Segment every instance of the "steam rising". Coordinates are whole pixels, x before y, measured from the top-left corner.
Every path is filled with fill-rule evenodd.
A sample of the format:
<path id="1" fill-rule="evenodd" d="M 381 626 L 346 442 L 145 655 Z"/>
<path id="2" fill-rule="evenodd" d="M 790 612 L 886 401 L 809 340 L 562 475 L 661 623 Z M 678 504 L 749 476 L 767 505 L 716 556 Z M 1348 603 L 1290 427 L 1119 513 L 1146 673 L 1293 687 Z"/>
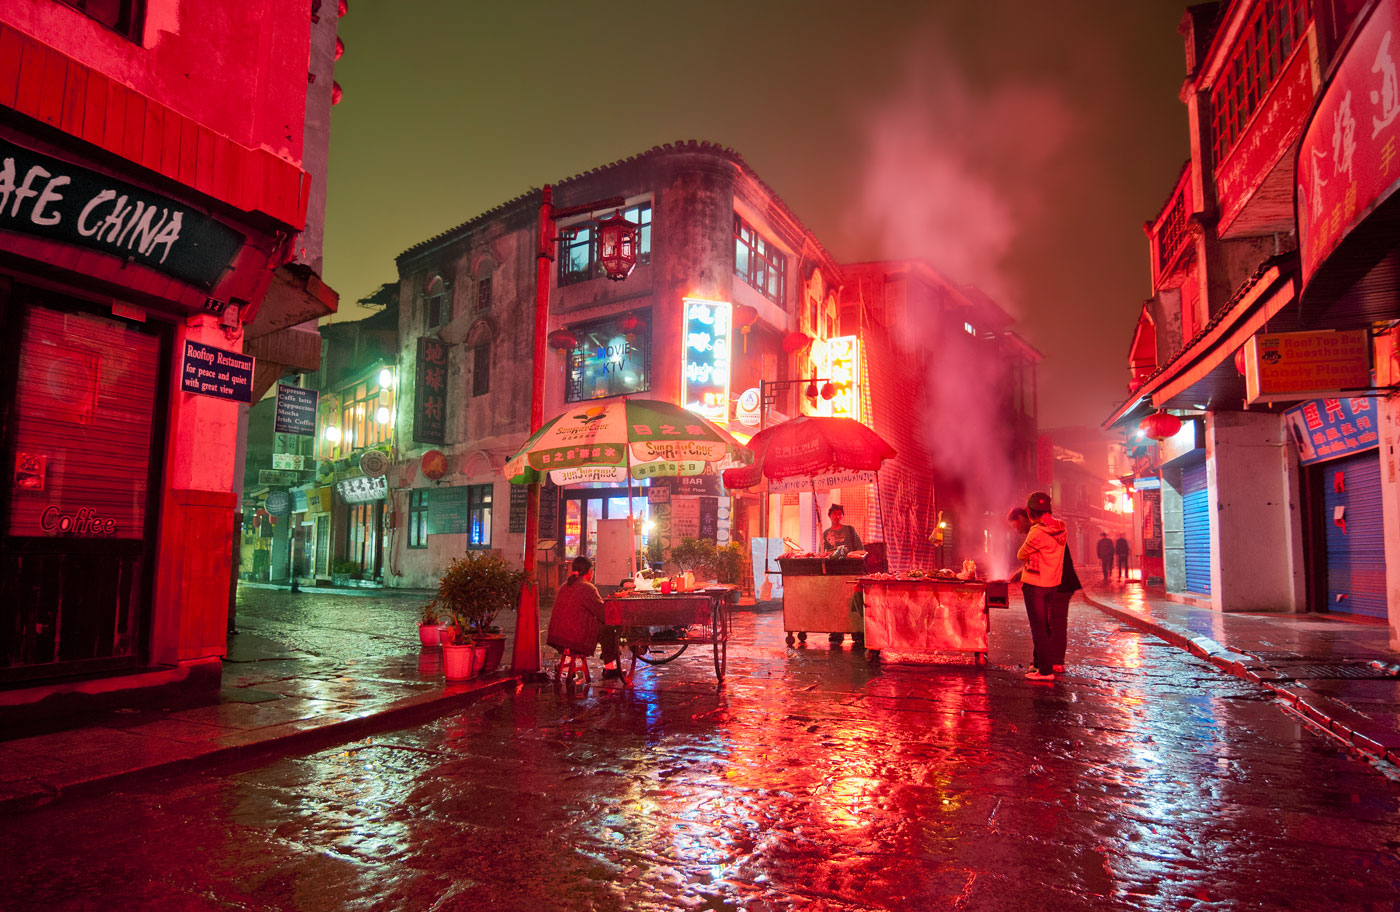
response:
<path id="1" fill-rule="evenodd" d="M 1041 224 L 1045 208 L 1038 189 L 1069 134 L 1073 116 L 1062 98 L 1034 85 L 1006 83 L 977 88 L 944 64 L 951 56 L 923 42 L 920 62 L 910 65 L 904 89 L 872 112 L 864 132 L 870 143 L 859 201 L 853 212 L 858 232 L 877 241 L 881 259 L 922 259 L 943 275 L 951 286 L 933 302 L 912 302 L 903 327 L 891 327 L 894 337 L 922 341 L 932 352 L 930 375 L 925 380 L 924 440 L 939 479 L 934 495 L 937 510 L 956 511 L 956 543 L 943 562 L 952 565 L 968 556 L 985 562 L 986 575 L 1004 579 L 1013 569 L 1014 544 L 1003 517 L 1029 493 L 1018 489 L 1011 429 L 1007 424 L 1003 365 L 983 354 L 990 344 L 969 346 L 956 329 L 931 334 L 937 309 L 979 299 L 978 288 L 1011 315 L 1054 302 L 1016 300 L 1017 289 L 1004 268 L 1021 234 Z"/>

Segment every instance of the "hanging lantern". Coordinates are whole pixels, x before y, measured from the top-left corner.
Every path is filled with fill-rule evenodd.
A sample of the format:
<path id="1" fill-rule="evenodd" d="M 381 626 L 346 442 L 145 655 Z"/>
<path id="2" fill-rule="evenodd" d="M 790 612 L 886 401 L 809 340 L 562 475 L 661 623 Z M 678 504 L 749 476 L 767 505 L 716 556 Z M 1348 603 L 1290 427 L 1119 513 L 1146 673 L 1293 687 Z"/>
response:
<path id="1" fill-rule="evenodd" d="M 642 321 L 636 316 L 632 314 L 627 314 L 619 320 L 618 325 L 628 342 L 631 343 L 636 341 L 636 333 L 643 325 Z"/>
<path id="2" fill-rule="evenodd" d="M 804 391 L 807 398 L 814 399 L 818 396 L 819 391 L 814 381 L 810 381 Z"/>
<path id="3" fill-rule="evenodd" d="M 563 328 L 550 333 L 547 338 L 548 344 L 560 353 L 565 354 L 578 346 L 578 337 L 573 333 Z"/>
<path id="4" fill-rule="evenodd" d="M 1234 364 L 1239 375 L 1246 376 L 1246 355 L 1244 346 L 1241 346 L 1236 352 L 1234 356 Z"/>
<path id="5" fill-rule="evenodd" d="M 611 218 L 598 222 L 596 228 L 598 240 L 598 258 L 606 275 L 610 279 L 618 281 L 625 279 L 636 265 L 637 257 L 637 242 L 639 226 L 622 217 L 620 210 Z"/>
<path id="6" fill-rule="evenodd" d="M 1179 417 L 1163 412 L 1157 412 L 1145 417 L 1139 424 L 1139 428 L 1146 437 L 1158 440 L 1162 440 L 1172 437 L 1181 430 L 1182 422 Z"/>
<path id="7" fill-rule="evenodd" d="M 757 320 L 758 312 L 755 307 L 745 304 L 739 304 L 734 307 L 732 313 L 732 324 L 738 327 L 743 337 L 743 346 L 745 353 L 747 349 L 747 337 L 752 326 Z"/>
<path id="8" fill-rule="evenodd" d="M 333 59 L 337 61 L 343 56 L 345 49 L 344 40 L 337 36 Z"/>
<path id="9" fill-rule="evenodd" d="M 836 390 L 833 384 L 829 380 L 822 385 L 820 392 L 821 398 L 828 401 L 834 398 Z"/>
<path id="10" fill-rule="evenodd" d="M 791 354 L 798 352 L 808 347 L 813 341 L 811 337 L 804 333 L 800 332 L 790 332 L 784 337 L 782 345 L 785 352 Z"/>
<path id="11" fill-rule="evenodd" d="M 338 13 L 339 17 L 343 17 L 347 15 L 348 11 L 348 0 L 339 0 L 338 5 Z"/>
<path id="12" fill-rule="evenodd" d="M 342 98 L 343 91 L 338 82 L 333 82 L 331 97 L 331 102 L 332 106 L 339 104 Z"/>

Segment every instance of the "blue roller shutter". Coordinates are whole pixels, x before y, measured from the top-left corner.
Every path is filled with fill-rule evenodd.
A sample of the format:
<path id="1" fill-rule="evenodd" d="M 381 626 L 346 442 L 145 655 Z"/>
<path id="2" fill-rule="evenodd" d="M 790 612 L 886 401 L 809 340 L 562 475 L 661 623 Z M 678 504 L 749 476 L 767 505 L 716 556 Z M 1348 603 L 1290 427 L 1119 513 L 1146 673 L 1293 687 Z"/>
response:
<path id="1" fill-rule="evenodd" d="M 1322 466 L 1325 496 L 1327 604 L 1328 611 L 1387 618 L 1384 539 L 1379 451 L 1373 451 L 1329 462 Z M 1344 530 L 1335 520 L 1337 507 L 1343 507 Z"/>
<path id="2" fill-rule="evenodd" d="M 1202 463 L 1183 470 L 1183 511 L 1186 588 L 1188 592 L 1206 595 L 1210 593 L 1211 570 L 1210 565 L 1210 503 L 1206 469 L 1206 463 Z"/>

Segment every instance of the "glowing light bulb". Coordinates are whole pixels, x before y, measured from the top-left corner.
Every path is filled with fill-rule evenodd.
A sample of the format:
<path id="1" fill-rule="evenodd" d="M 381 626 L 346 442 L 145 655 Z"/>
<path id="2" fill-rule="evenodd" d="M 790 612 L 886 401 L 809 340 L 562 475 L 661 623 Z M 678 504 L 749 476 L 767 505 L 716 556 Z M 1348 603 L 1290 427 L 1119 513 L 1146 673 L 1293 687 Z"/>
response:
<path id="1" fill-rule="evenodd" d="M 324 435 L 325 439 L 333 443 L 339 442 L 341 437 L 340 429 L 334 425 L 325 427 Z"/>
<path id="2" fill-rule="evenodd" d="M 381 406 L 377 409 L 376 416 L 376 420 L 381 424 L 387 424 L 390 420 L 390 411 L 387 407 Z"/>
<path id="3" fill-rule="evenodd" d="M 386 389 L 392 388 L 394 379 L 392 371 L 388 368 L 384 368 L 379 372 L 378 379 L 380 387 Z"/>

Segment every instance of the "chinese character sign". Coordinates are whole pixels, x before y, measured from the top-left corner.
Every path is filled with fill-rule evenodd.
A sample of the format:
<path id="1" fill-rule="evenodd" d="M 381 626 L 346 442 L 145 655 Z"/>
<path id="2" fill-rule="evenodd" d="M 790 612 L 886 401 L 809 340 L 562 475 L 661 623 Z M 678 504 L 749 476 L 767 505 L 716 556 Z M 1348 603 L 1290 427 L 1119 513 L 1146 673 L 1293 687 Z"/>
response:
<path id="1" fill-rule="evenodd" d="M 1352 41 L 1308 125 L 1299 148 L 1295 198 L 1303 282 L 1309 282 L 1322 263 L 1362 218 L 1392 193 L 1400 179 L 1400 81 L 1397 77 L 1397 64 L 1400 60 L 1400 3 L 1378 3 Z"/>
<path id="2" fill-rule="evenodd" d="M 418 342 L 413 439 L 423 443 L 446 443 L 446 401 L 448 357 L 448 344 L 439 340 L 420 336 Z"/>
<path id="3" fill-rule="evenodd" d="M 718 302 L 687 298 L 683 302 L 685 309 L 684 336 L 682 340 L 682 387 L 685 408 L 713 420 L 728 421 L 730 375 L 731 305 L 727 302 Z"/>
<path id="4" fill-rule="evenodd" d="M 828 340 L 826 376 L 834 386 L 835 394 L 830 402 L 830 415 L 837 417 L 843 417 L 861 420 L 860 399 L 860 361 L 859 336 L 843 336 Z"/>
<path id="5" fill-rule="evenodd" d="M 1300 463 L 1306 465 L 1364 451 L 1379 445 L 1379 419 L 1377 399 L 1372 396 L 1330 398 L 1310 401 L 1286 410 L 1284 416 L 1290 438 L 1299 455 Z"/>

